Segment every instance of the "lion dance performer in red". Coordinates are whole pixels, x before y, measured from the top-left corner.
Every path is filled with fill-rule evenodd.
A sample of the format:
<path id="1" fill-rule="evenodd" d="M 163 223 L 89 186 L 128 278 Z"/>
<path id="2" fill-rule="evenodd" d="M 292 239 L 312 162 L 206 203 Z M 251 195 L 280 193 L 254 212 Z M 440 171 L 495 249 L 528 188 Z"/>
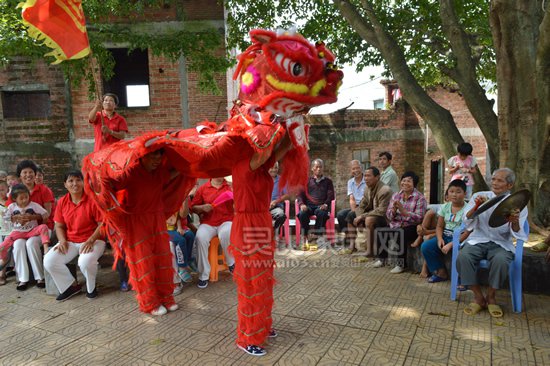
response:
<path id="1" fill-rule="evenodd" d="M 312 107 L 336 101 L 343 74 L 334 64 L 335 56 L 321 43 L 311 44 L 302 36 L 291 31 L 278 33 L 264 30 L 251 30 L 252 45 L 240 55 L 234 78 L 240 80 L 240 92 L 229 119 L 219 126 L 211 122 L 203 122 L 195 129 L 153 132 L 129 141 L 122 141 L 85 158 L 83 164 L 86 186 L 104 212 L 108 234 L 118 256 L 123 252 L 133 260 L 128 262 L 130 269 L 130 282 L 137 291 L 141 311 L 149 312 L 157 306 L 174 304 L 170 299 L 148 299 L 149 304 L 142 304 L 142 293 L 164 294 L 174 285 L 158 279 L 167 279 L 165 261 L 157 262 L 168 246 L 168 240 L 164 228 L 148 225 L 134 226 L 128 208 L 129 203 L 137 213 L 140 201 L 128 203 L 126 189 L 119 182 L 134 174 L 135 166 L 148 154 L 162 149 L 162 162 L 159 169 L 180 173 L 158 185 L 159 196 L 162 200 L 156 210 L 169 217 L 193 186 L 197 178 L 219 177 L 232 174 L 236 215 L 232 225 L 231 248 L 236 260 L 234 274 L 238 295 L 238 314 L 237 345 L 250 355 L 263 355 L 267 352 L 262 346 L 268 336 L 275 336 L 271 315 L 273 303 L 274 238 L 269 207 L 273 181 L 268 172 L 275 162 L 282 159 L 283 170 L 280 186 L 296 191 L 306 183 L 309 165 L 307 131 L 302 118 Z M 156 248 L 154 252 L 140 249 L 146 246 Z"/>

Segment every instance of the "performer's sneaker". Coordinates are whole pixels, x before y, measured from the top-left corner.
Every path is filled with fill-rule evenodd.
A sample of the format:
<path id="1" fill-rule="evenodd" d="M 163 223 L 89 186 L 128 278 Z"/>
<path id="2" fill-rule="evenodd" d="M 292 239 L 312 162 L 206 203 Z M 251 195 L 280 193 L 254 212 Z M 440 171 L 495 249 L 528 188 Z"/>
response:
<path id="1" fill-rule="evenodd" d="M 150 314 L 154 316 L 158 316 L 165 315 L 167 313 L 167 309 L 162 305 L 160 305 L 160 306 L 150 312 Z"/>
<path id="2" fill-rule="evenodd" d="M 166 308 L 168 312 L 172 312 L 178 310 L 179 308 L 178 304 L 174 303 L 174 304 L 167 306 L 166 307 Z"/>
<path id="3" fill-rule="evenodd" d="M 271 329 L 268 335 L 268 338 L 276 338 L 278 336 L 278 332 L 274 329 Z"/>
<path id="4" fill-rule="evenodd" d="M 81 285 L 77 284 L 77 285 L 70 286 L 70 287 L 58 296 L 57 296 L 56 300 L 62 302 L 81 292 Z"/>
<path id="5" fill-rule="evenodd" d="M 197 287 L 201 289 L 205 289 L 208 285 L 209 281 L 207 280 L 199 280 L 197 286 Z"/>
<path id="6" fill-rule="evenodd" d="M 249 345 L 245 347 L 243 346 L 238 345 L 238 347 L 247 353 L 247 354 L 255 356 L 263 356 L 267 353 L 265 349 L 262 347 L 253 345 Z"/>

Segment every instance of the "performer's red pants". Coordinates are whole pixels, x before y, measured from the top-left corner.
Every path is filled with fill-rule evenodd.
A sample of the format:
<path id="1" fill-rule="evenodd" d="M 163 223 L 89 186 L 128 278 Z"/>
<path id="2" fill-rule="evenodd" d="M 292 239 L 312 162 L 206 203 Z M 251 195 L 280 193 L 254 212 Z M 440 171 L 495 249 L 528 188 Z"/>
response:
<path id="1" fill-rule="evenodd" d="M 273 231 L 270 214 L 266 212 L 261 214 L 255 213 L 236 213 L 233 223 L 233 228 L 242 228 L 242 232 L 232 231 L 231 240 L 231 250 L 235 257 L 234 280 L 237 284 L 238 300 L 238 312 L 237 343 L 242 346 L 251 345 L 260 345 L 264 343 L 271 329 L 272 323 L 271 313 L 273 304 L 274 266 L 274 250 Z"/>
<path id="2" fill-rule="evenodd" d="M 126 227 L 132 228 L 132 231 L 126 234 L 126 241 L 122 245 L 126 258 L 126 262 L 130 270 L 129 282 L 137 294 L 137 298 L 141 312 L 148 313 L 162 305 L 169 306 L 175 303 L 173 296 L 174 282 L 173 256 L 170 250 L 169 239 L 163 213 L 153 215 L 128 215 Z"/>

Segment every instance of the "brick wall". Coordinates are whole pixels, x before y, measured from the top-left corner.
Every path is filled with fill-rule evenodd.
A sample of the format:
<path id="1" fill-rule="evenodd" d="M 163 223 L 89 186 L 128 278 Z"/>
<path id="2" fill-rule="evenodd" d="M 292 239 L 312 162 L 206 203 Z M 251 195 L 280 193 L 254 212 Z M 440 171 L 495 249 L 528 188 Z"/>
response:
<path id="1" fill-rule="evenodd" d="M 393 166 L 399 176 L 408 170 L 413 170 L 422 178 L 424 177 L 423 160 L 418 157 L 423 155 L 424 144 L 423 135 L 419 125 L 419 121 L 404 102 L 398 102 L 392 110 L 347 110 L 324 116 L 308 116 L 306 121 L 312 125 L 310 132 L 310 159 L 321 158 L 325 161 L 325 174 L 333 180 L 335 188 L 337 201 L 337 209 L 348 207 L 347 192 L 347 181 L 350 177 L 349 163 L 353 158 L 353 151 L 358 150 L 369 150 L 369 160 L 366 166 L 378 166 L 377 162 L 378 154 L 383 151 L 389 151 L 393 156 Z M 422 179 L 419 189 L 423 189 Z"/>
<path id="2" fill-rule="evenodd" d="M 65 84 L 61 69 L 57 66 L 49 65 L 42 61 L 31 62 L 23 58 L 18 58 L 0 71 L 0 90 L 18 90 L 25 88 L 48 90 L 50 94 L 51 107 L 48 117 L 22 120 L 6 120 L 0 114 L 0 170 L 14 171 L 18 161 L 25 159 L 31 159 L 44 167 L 46 181 L 58 196 L 64 192 L 62 179 L 65 172 L 72 167 L 80 167 L 81 158 L 93 149 L 93 129 L 87 121 L 88 112 L 93 106 L 87 95 L 87 84 L 71 91 Z M 208 95 L 198 90 L 197 75 L 188 71 L 185 64 L 173 63 L 162 57 L 156 57 L 149 54 L 150 101 L 151 105 L 147 108 L 125 108 L 118 111 L 127 118 L 131 135 L 136 136 L 150 130 L 178 129 L 183 127 L 184 114 L 189 116 L 189 122 L 191 126 L 204 120 L 220 122 L 227 118 L 226 76 L 221 74 L 217 78 L 222 95 Z M 148 22 L 156 22 L 180 20 L 191 21 L 215 20 L 219 23 L 224 19 L 223 6 L 215 0 L 187 0 L 180 2 L 168 4 L 162 8 L 149 10 L 142 19 Z M 188 103 L 182 102 L 182 87 L 187 87 Z M 72 115 L 68 114 L 68 106 L 72 107 Z M 68 101 L 66 95 L 71 96 Z"/>
<path id="3" fill-rule="evenodd" d="M 439 104 L 450 111 L 458 128 L 462 135 L 465 141 L 471 143 L 473 147 L 473 155 L 477 161 L 482 175 L 485 176 L 491 172 L 487 172 L 487 147 L 486 142 L 475 120 L 472 116 L 459 92 L 453 89 L 436 88 L 430 91 L 430 96 Z M 425 175 L 425 186 L 429 188 L 430 177 L 429 173 L 431 161 L 441 161 L 444 180 L 440 182 L 440 191 L 444 192 L 450 180 L 451 176 L 448 171 L 447 161 L 449 157 L 443 156 L 436 144 L 430 130 L 428 133 L 428 144 L 424 162 L 425 171 L 429 174 Z M 422 129 L 426 130 L 426 124 L 421 120 Z M 430 193 L 426 191 L 427 196 Z"/>
<path id="4" fill-rule="evenodd" d="M 309 154 L 311 159 L 319 157 L 325 160 L 325 174 L 333 179 L 337 198 L 337 209 L 347 207 L 347 181 L 350 177 L 349 163 L 353 158 L 353 150 L 368 150 L 370 157 L 368 165 L 377 165 L 378 154 L 383 151 L 389 151 L 393 156 L 393 166 L 399 177 L 407 170 L 415 171 L 421 179 L 418 188 L 429 200 L 430 192 L 430 172 L 432 160 L 441 161 L 443 172 L 443 180 L 439 181 L 439 187 L 441 194 L 449 183 L 450 175 L 445 171 L 447 158 L 443 157 L 436 144 L 430 130 L 426 130 L 426 123 L 402 100 L 396 102 L 390 110 L 348 110 L 322 116 L 308 116 L 307 120 L 312 126 L 310 133 L 310 150 Z M 474 155 L 478 161 L 482 174 L 485 174 L 486 164 L 486 143 L 475 121 L 469 112 L 460 94 L 455 91 L 440 88 L 430 91 L 434 100 L 450 110 L 465 140 L 474 146 Z M 396 87 L 391 82 L 389 86 Z"/>

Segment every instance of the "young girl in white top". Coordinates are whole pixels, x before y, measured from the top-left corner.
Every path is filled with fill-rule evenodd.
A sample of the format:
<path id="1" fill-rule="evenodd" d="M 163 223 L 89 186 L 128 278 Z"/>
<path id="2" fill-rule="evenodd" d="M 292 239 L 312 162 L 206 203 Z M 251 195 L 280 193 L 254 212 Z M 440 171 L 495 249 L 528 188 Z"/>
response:
<path id="1" fill-rule="evenodd" d="M 17 239 L 27 239 L 36 236 L 40 236 L 46 253 L 50 240 L 48 227 L 44 224 L 38 224 L 38 216 L 42 216 L 42 220 L 46 220 L 48 216 L 47 211 L 40 205 L 34 202 L 30 201 L 30 193 L 27 187 L 21 183 L 13 187 L 11 191 L 11 198 L 14 202 L 9 205 L 4 215 L 4 220 L 8 222 L 12 222 L 12 231 L 0 245 L 0 270 L 5 266 L 9 250 Z"/>

